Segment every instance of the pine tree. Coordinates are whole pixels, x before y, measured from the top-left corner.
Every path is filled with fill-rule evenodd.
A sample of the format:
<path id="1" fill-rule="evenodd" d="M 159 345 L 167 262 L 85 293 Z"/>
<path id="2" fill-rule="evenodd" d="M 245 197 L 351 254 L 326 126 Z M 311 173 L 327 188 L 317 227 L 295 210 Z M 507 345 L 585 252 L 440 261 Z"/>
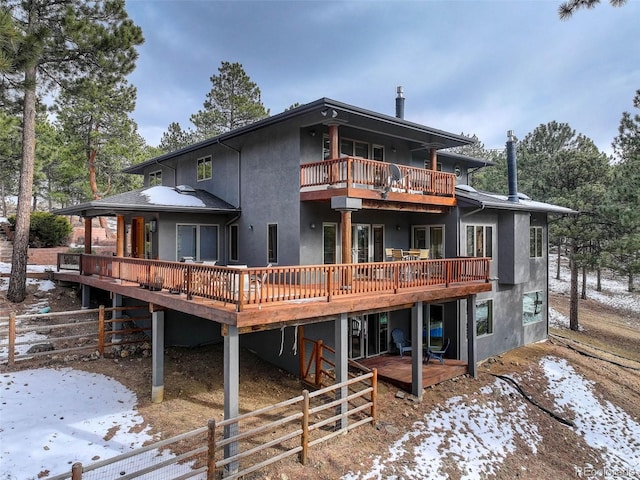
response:
<path id="1" fill-rule="evenodd" d="M 99 76 L 119 78 L 133 72 L 137 55 L 135 47 L 143 42 L 141 29 L 133 24 L 126 13 L 124 0 L 106 0 L 99 2 L 86 2 L 82 0 L 0 0 L 0 8 L 9 11 L 19 32 L 19 43 L 12 61 L 16 72 L 10 78 L 14 90 L 22 103 L 22 160 L 11 274 L 7 296 L 10 301 L 21 302 L 26 294 L 26 268 L 29 237 L 30 207 L 33 186 L 36 136 L 36 106 L 39 93 L 55 94 L 58 88 L 66 88 L 70 82 L 88 75 L 94 78 Z"/>
<path id="2" fill-rule="evenodd" d="M 210 79 L 213 86 L 211 90 L 207 95 L 204 104 L 204 109 L 191 116 L 191 121 L 196 127 L 196 140 L 202 140 L 252 123 L 269 115 L 269 110 L 265 109 L 261 101 L 261 92 L 256 83 L 252 82 L 240 63 L 232 63 L 223 61 L 218 69 L 219 75 L 213 75 Z"/>
<path id="3" fill-rule="evenodd" d="M 640 114 L 633 115 L 628 112 L 624 112 L 619 125 L 619 133 L 613 144 L 617 162 L 613 165 L 614 179 L 611 186 L 611 193 L 608 211 L 608 217 L 613 220 L 610 250 L 613 268 L 628 277 L 628 291 L 634 291 L 634 276 L 640 274 Z M 634 107 L 640 110 L 640 89 L 634 96 Z"/>

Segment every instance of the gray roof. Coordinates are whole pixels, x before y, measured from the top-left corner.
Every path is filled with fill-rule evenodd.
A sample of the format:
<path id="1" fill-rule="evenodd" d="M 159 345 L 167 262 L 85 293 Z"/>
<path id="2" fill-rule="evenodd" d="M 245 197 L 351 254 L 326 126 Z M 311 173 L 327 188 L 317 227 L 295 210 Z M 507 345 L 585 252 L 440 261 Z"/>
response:
<path id="1" fill-rule="evenodd" d="M 240 209 L 211 194 L 205 190 L 184 188 L 182 194 L 179 187 L 156 186 L 143 188 L 56 210 L 54 213 L 60 215 L 79 215 L 84 217 L 105 216 L 135 212 L 157 212 L 200 213 L 237 213 Z"/>
<path id="2" fill-rule="evenodd" d="M 494 193 L 478 191 L 467 185 L 458 185 L 456 188 L 456 197 L 458 201 L 458 206 L 463 207 L 467 206 L 507 210 L 516 210 L 534 212 L 544 212 L 553 214 L 568 215 L 577 215 L 579 212 L 569 208 L 543 202 L 536 201 L 521 193 L 518 193 L 518 202 L 509 201 L 507 196 Z"/>
<path id="3" fill-rule="evenodd" d="M 308 127 L 330 123 L 349 124 L 368 131 L 392 136 L 406 140 L 417 148 L 421 146 L 425 148 L 431 146 L 440 149 L 472 144 L 474 140 L 468 137 L 436 129 L 392 116 L 371 111 L 327 98 L 322 98 L 281 113 L 188 146 L 180 149 L 151 159 L 123 170 L 126 173 L 143 174 L 145 167 L 191 152 L 217 144 L 224 144 L 237 138 L 262 128 L 275 124 L 299 118 L 299 124 Z"/>

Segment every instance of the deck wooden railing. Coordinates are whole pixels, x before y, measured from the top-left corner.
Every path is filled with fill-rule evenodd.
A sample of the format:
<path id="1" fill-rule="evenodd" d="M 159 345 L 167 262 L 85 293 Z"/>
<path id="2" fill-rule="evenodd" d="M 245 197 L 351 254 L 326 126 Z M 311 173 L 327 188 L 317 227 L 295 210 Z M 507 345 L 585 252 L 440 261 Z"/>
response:
<path id="1" fill-rule="evenodd" d="M 80 256 L 78 264 L 82 275 L 95 275 L 123 282 L 134 282 L 143 288 L 185 295 L 189 300 L 195 296 L 235 305 L 240 312 L 247 305 L 262 305 L 280 302 L 302 302 L 314 300 L 330 301 L 335 298 L 353 295 L 384 293 L 397 293 L 401 290 L 414 288 L 437 286 L 447 287 L 451 284 L 470 282 L 487 282 L 489 274 L 489 258 L 464 258 L 326 265 L 312 265 L 238 268 L 192 263 L 139 259 L 122 257 L 76 254 Z"/>
<path id="2" fill-rule="evenodd" d="M 301 165 L 301 188 L 329 186 L 333 187 L 337 186 L 388 189 L 400 192 L 417 194 L 455 196 L 455 174 L 401 165 L 397 165 L 401 173 L 400 181 L 393 181 L 390 164 L 356 157 L 345 157 Z"/>

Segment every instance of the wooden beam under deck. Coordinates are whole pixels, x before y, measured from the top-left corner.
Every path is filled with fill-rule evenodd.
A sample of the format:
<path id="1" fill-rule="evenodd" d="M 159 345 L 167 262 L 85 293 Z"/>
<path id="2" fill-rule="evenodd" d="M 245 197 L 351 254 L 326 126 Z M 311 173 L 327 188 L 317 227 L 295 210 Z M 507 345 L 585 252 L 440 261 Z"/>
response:
<path id="1" fill-rule="evenodd" d="M 394 293 L 390 291 L 386 293 L 378 292 L 334 297 L 329 301 L 324 297 L 276 302 L 258 305 L 252 304 L 246 305 L 242 311 L 238 312 L 235 305 L 205 298 L 194 297 L 190 300 L 184 295 L 174 295 L 165 290 L 153 291 L 143 288 L 132 282 L 122 282 L 106 277 L 80 275 L 76 273 L 56 272 L 55 279 L 87 285 L 153 304 L 155 309 L 163 308 L 178 311 L 223 324 L 238 327 L 240 333 L 248 333 L 256 331 L 280 328 L 289 325 L 296 325 L 334 320 L 342 313 L 349 312 L 358 315 L 410 308 L 416 302 L 420 301 L 430 303 L 463 299 L 470 295 L 492 290 L 491 283 L 481 281 L 458 284 L 451 284 L 447 287 L 438 285 L 416 288 L 410 288 Z"/>
<path id="2" fill-rule="evenodd" d="M 457 201 L 455 197 L 389 191 L 386 195 L 386 200 L 381 197 L 381 191 L 373 189 L 348 187 L 341 188 L 321 189 L 301 192 L 300 197 L 301 201 L 330 201 L 332 197 L 340 196 L 344 196 L 369 200 L 368 205 L 380 205 L 377 207 L 367 207 L 372 208 L 395 210 L 403 209 L 408 210 L 411 205 L 422 205 L 434 208 L 437 207 L 451 207 L 456 205 Z"/>

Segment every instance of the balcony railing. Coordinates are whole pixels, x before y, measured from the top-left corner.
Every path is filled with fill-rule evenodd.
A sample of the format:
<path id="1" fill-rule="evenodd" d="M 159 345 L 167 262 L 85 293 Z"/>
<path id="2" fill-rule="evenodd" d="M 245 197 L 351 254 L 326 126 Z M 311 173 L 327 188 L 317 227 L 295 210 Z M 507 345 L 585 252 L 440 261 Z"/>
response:
<path id="1" fill-rule="evenodd" d="M 256 305 L 260 306 L 282 302 L 330 301 L 335 298 L 358 295 L 390 293 L 394 294 L 406 289 L 436 287 L 443 287 L 468 282 L 488 282 L 489 272 L 489 258 L 465 258 L 327 265 L 313 265 L 241 268 L 214 266 L 204 264 L 138 259 L 122 257 L 76 254 L 80 261 L 73 263 L 66 253 L 64 265 L 78 265 L 81 274 L 111 278 L 121 282 L 132 282 L 142 288 L 184 295 L 187 299 L 202 297 L 226 304 L 236 305 L 236 311 L 242 311 L 245 306 Z"/>
<path id="2" fill-rule="evenodd" d="M 353 157 L 343 157 L 345 158 L 334 159 L 301 165 L 301 189 L 310 189 L 332 188 L 341 187 L 378 189 L 383 190 L 424 195 L 455 196 L 455 174 L 400 165 L 396 165 L 400 171 L 400 180 L 394 180 L 391 169 L 391 164 L 382 162 Z"/>

